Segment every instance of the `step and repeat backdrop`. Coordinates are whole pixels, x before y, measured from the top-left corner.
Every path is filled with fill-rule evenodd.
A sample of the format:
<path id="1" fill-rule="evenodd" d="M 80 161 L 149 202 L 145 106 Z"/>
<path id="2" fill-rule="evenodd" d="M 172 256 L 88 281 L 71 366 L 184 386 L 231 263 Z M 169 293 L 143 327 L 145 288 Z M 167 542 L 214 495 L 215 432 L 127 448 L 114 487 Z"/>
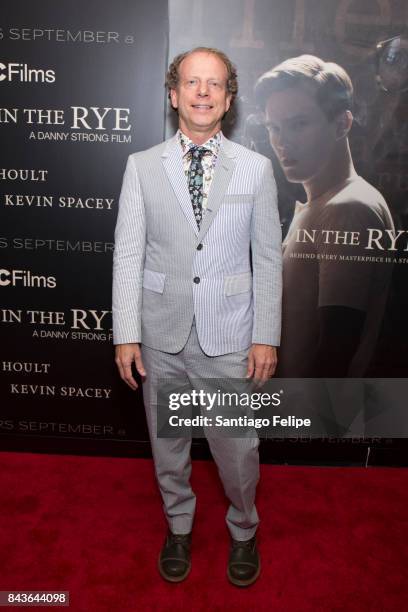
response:
<path id="1" fill-rule="evenodd" d="M 163 138 L 168 19 L 167 2 L 160 0 L 86 1 L 71 0 L 31 2 L 6 0 L 0 25 L 0 259 L 1 398 L 0 433 L 7 435 L 58 438 L 64 448 L 64 439 L 147 440 L 141 397 L 130 392 L 118 378 L 113 360 L 111 302 L 111 278 L 114 229 L 123 172 L 128 154 L 158 144 Z"/>
<path id="2" fill-rule="evenodd" d="M 390 283 L 382 286 L 384 310 L 375 330 L 365 375 L 378 378 L 406 378 L 408 371 L 408 199 L 408 34 L 408 6 L 405 0 L 218 0 L 95 1 L 25 2 L 7 0 L 0 27 L 0 214 L 0 269 L 1 391 L 0 435 L 56 438 L 62 441 L 101 439 L 108 450 L 110 441 L 148 440 L 140 394 L 132 394 L 119 380 L 114 366 L 111 330 L 111 274 L 114 228 L 121 182 L 127 154 L 156 144 L 174 132 L 177 115 L 169 108 L 163 84 L 166 67 L 175 54 L 201 44 L 223 49 L 238 67 L 239 92 L 234 110 L 227 115 L 224 131 L 231 138 L 270 157 L 278 183 L 280 212 L 284 237 L 294 216 L 295 202 L 307 200 L 301 184 L 288 181 L 270 145 L 263 115 L 255 102 L 254 87 L 258 77 L 286 59 L 308 52 L 346 68 L 353 82 L 355 97 L 354 120 L 349 143 L 357 172 L 383 195 L 393 218 L 393 231 L 359 226 L 341 235 L 327 234 L 331 241 L 347 247 L 332 269 L 344 283 L 346 265 L 352 278 L 368 278 L 375 262 L 385 270 Z M 314 250 L 313 235 L 299 233 L 298 274 L 307 279 Z M 286 291 L 289 306 L 299 297 Z M 392 439 L 375 442 L 392 444 Z"/>

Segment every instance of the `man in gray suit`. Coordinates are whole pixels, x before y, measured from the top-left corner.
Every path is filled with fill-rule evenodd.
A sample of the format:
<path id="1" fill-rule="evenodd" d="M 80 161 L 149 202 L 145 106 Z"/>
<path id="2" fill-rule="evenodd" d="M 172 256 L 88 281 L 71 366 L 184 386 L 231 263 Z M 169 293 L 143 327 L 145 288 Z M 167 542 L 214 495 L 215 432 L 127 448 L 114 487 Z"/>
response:
<path id="1" fill-rule="evenodd" d="M 191 439 L 157 438 L 157 392 L 160 379 L 179 379 L 188 383 L 195 379 L 254 378 L 260 385 L 273 374 L 277 363 L 276 348 L 280 339 L 281 299 L 281 234 L 277 206 L 276 188 L 270 160 L 226 139 L 221 132 L 221 122 L 237 92 L 236 70 L 225 54 L 215 49 L 201 47 L 177 56 L 169 68 L 167 82 L 172 107 L 178 112 L 179 130 L 175 136 L 162 144 L 129 157 L 122 187 L 115 237 L 113 297 L 114 342 L 116 346 L 116 362 L 122 379 L 134 390 L 138 385 L 132 374 L 132 362 L 143 381 L 143 393 L 156 473 L 169 529 L 159 560 L 159 572 L 167 580 L 175 583 L 185 579 L 190 570 L 191 533 L 195 508 L 195 496 L 190 485 L 191 460 L 190 455 Z M 244 586 L 252 584 L 260 574 L 260 564 L 255 535 L 259 520 L 254 503 L 259 471 L 258 438 L 224 438 L 205 432 L 230 504 L 226 519 L 232 540 L 227 574 L 233 585 Z"/>

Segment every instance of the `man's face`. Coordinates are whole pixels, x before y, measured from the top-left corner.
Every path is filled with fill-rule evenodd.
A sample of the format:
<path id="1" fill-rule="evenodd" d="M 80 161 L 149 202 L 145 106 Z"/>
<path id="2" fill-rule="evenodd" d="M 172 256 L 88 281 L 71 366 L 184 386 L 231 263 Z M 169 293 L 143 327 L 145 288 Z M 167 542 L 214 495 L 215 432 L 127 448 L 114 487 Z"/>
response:
<path id="1" fill-rule="evenodd" d="M 408 85 L 408 38 L 399 36 L 378 44 L 381 50 L 379 52 L 377 74 L 381 85 L 386 91 L 395 92 L 407 91 Z"/>
<path id="2" fill-rule="evenodd" d="M 201 134 L 206 140 L 218 131 L 221 127 L 221 119 L 230 107 L 231 95 L 227 91 L 227 69 L 222 60 L 212 53 L 202 52 L 196 52 L 184 58 L 179 67 L 179 82 L 177 88 L 170 91 L 171 100 L 173 107 L 178 109 L 180 129 L 189 137 Z"/>
<path id="3" fill-rule="evenodd" d="M 279 160 L 288 182 L 305 183 L 322 174 L 330 163 L 337 140 L 335 122 L 330 122 L 315 100 L 314 92 L 303 87 L 292 87 L 284 90 L 272 93 L 266 105 L 266 123 L 269 134 L 270 142 Z"/>

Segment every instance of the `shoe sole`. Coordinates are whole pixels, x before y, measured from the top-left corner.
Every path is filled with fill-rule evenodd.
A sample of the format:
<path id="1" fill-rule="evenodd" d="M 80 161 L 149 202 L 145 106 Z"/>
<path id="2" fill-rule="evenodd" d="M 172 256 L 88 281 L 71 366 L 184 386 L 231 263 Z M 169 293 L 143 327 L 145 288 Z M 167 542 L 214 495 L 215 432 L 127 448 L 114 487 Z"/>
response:
<path id="1" fill-rule="evenodd" d="M 174 583 L 180 582 L 186 579 L 191 569 L 191 561 L 187 568 L 185 572 L 180 576 L 174 577 L 176 576 L 171 576 L 165 573 L 162 568 L 161 565 L 160 560 L 160 556 L 159 554 L 158 565 L 158 569 L 160 574 L 166 581 Z"/>
<path id="2" fill-rule="evenodd" d="M 260 562 L 256 573 L 251 579 L 245 580 L 240 580 L 235 578 L 231 576 L 229 569 L 228 567 L 227 569 L 227 575 L 229 580 L 234 586 L 245 587 L 252 585 L 258 578 L 260 574 L 261 570 L 261 565 Z"/>

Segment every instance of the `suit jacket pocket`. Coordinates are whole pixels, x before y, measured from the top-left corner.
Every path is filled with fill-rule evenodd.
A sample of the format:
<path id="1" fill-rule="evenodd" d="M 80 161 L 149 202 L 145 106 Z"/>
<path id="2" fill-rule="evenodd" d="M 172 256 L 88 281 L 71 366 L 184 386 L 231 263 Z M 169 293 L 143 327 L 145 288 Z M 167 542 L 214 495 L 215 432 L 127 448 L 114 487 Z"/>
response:
<path id="1" fill-rule="evenodd" d="M 228 296 L 236 295 L 241 293 L 245 293 L 250 291 L 252 287 L 252 274 L 250 271 L 244 273 L 228 276 L 224 278 L 224 287 L 225 295 Z"/>
<path id="2" fill-rule="evenodd" d="M 162 294 L 164 290 L 165 280 L 165 274 L 147 269 L 144 269 L 143 280 L 143 288 Z"/>

